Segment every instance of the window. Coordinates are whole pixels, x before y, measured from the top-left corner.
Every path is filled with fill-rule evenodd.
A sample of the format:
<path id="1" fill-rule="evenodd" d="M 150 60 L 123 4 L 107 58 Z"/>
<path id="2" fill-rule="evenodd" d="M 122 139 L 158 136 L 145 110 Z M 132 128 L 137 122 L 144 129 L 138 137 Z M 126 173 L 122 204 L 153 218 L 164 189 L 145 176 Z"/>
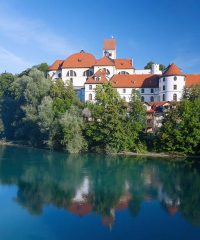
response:
<path id="1" fill-rule="evenodd" d="M 154 93 L 154 89 L 151 88 L 151 93 Z"/>
<path id="2" fill-rule="evenodd" d="M 62 76 L 62 74 L 60 73 L 58 73 L 58 78 L 61 78 Z"/>
<path id="3" fill-rule="evenodd" d="M 123 93 L 126 93 L 126 89 L 123 89 Z"/>
<path id="4" fill-rule="evenodd" d="M 67 76 L 72 76 L 70 77 L 76 76 L 76 72 L 72 70 L 69 70 L 66 75 Z"/>
<path id="5" fill-rule="evenodd" d="M 91 102 L 92 98 L 92 94 L 89 94 L 89 99 Z"/>
<path id="6" fill-rule="evenodd" d="M 108 69 L 104 68 L 103 69 L 106 73 L 106 75 L 110 75 L 110 71 Z"/>
<path id="7" fill-rule="evenodd" d="M 144 102 L 144 96 L 142 96 L 141 99 L 142 102 Z"/>
<path id="8" fill-rule="evenodd" d="M 144 93 L 144 89 L 142 87 L 141 92 L 142 93 Z"/>
<path id="9" fill-rule="evenodd" d="M 92 90 L 92 85 L 89 85 L 89 90 Z"/>
<path id="10" fill-rule="evenodd" d="M 163 91 L 165 91 L 165 85 L 163 85 Z"/>
<path id="11" fill-rule="evenodd" d="M 151 95 L 150 102 L 154 102 L 154 97 L 152 96 Z"/>
<path id="12" fill-rule="evenodd" d="M 124 95 L 123 100 L 126 101 L 126 97 Z"/>
<path id="13" fill-rule="evenodd" d="M 173 94 L 173 101 L 177 101 L 177 94 Z"/>
<path id="14" fill-rule="evenodd" d="M 165 82 L 165 76 L 163 79 L 163 82 Z"/>
<path id="15" fill-rule="evenodd" d="M 163 94 L 163 99 L 161 100 L 165 101 L 165 94 Z"/>
<path id="16" fill-rule="evenodd" d="M 177 90 L 177 85 L 173 85 L 173 89 L 176 90 Z"/>
<path id="17" fill-rule="evenodd" d="M 176 75 L 174 78 L 174 81 L 178 80 L 177 79 Z"/>
<path id="18" fill-rule="evenodd" d="M 121 71 L 117 74 L 122 75 L 128 75 L 130 74 L 126 71 Z"/>
<path id="19" fill-rule="evenodd" d="M 87 70 L 83 72 L 83 76 L 84 76 L 88 77 L 93 75 L 93 72 L 91 70 Z"/>
<path id="20" fill-rule="evenodd" d="M 73 78 L 70 78 L 70 81 L 73 85 Z"/>

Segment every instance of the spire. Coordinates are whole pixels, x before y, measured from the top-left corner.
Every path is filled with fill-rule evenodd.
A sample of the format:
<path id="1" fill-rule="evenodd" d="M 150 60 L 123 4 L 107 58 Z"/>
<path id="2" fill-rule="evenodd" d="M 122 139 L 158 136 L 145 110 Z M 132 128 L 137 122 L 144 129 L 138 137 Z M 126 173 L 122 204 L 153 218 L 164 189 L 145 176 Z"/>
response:
<path id="1" fill-rule="evenodd" d="M 178 67 L 177 68 L 176 64 L 173 63 L 169 65 L 163 73 L 163 76 L 172 76 L 181 75 L 185 75 L 181 72 L 183 71 Z"/>

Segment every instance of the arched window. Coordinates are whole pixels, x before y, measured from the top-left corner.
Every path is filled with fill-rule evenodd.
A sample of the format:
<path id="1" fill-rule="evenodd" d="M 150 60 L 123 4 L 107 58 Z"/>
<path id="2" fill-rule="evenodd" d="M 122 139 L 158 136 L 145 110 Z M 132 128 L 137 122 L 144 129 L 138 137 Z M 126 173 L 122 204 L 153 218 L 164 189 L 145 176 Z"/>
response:
<path id="1" fill-rule="evenodd" d="M 89 94 L 89 99 L 91 102 L 92 98 L 92 94 Z"/>
<path id="2" fill-rule="evenodd" d="M 154 102 L 154 98 L 155 97 L 151 96 L 150 101 L 153 102 Z"/>
<path id="3" fill-rule="evenodd" d="M 177 94 L 173 94 L 173 101 L 177 101 Z"/>
<path id="4" fill-rule="evenodd" d="M 76 72 L 72 70 L 69 70 L 66 75 L 67 76 L 73 77 L 76 76 Z"/>
<path id="5" fill-rule="evenodd" d="M 84 71 L 83 76 L 84 76 L 88 77 L 93 75 L 93 72 L 92 71 L 88 69 L 89 70 Z"/>
<path id="6" fill-rule="evenodd" d="M 141 99 L 142 102 L 144 102 L 144 96 L 142 96 Z"/>
<path id="7" fill-rule="evenodd" d="M 163 94 L 163 99 L 161 100 L 165 101 L 165 94 Z"/>
<path id="8" fill-rule="evenodd" d="M 121 71 L 117 74 L 122 75 L 128 75 L 130 74 L 126 71 Z"/>
<path id="9" fill-rule="evenodd" d="M 106 75 L 110 75 L 110 72 L 107 68 L 103 68 L 103 69 L 106 73 Z"/>

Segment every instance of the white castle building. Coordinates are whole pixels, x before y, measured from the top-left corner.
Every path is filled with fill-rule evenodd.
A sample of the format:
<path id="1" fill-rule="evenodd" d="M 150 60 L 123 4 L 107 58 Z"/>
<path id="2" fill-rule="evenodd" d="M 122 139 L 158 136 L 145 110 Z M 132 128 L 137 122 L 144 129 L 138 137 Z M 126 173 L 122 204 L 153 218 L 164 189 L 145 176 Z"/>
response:
<path id="1" fill-rule="evenodd" d="M 104 41 L 102 58 L 96 60 L 95 56 L 82 50 L 78 53 L 72 54 L 64 60 L 56 60 L 49 68 L 49 76 L 54 80 L 61 78 L 66 83 L 71 81 L 78 95 L 82 101 L 95 101 L 95 90 L 97 85 L 110 81 L 115 89 L 116 88 L 121 97 L 128 102 L 130 98 L 132 90 L 135 89 L 139 91 L 141 95 L 141 100 L 145 102 L 168 101 L 179 101 L 182 96 L 184 87 L 190 87 L 193 85 L 200 84 L 200 74 L 184 74 L 179 67 L 172 63 L 162 72 L 159 69 L 159 64 L 153 64 L 151 69 L 145 69 L 141 70 L 135 69 L 132 59 L 117 58 L 116 45 L 116 39 L 108 39 Z"/>

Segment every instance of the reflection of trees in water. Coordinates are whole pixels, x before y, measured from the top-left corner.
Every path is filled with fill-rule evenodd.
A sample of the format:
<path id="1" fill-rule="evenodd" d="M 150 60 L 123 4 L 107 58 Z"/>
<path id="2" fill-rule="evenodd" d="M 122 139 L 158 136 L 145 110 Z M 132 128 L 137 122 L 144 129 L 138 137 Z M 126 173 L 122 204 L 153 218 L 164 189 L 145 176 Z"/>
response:
<path id="1" fill-rule="evenodd" d="M 166 211 L 171 214 L 175 214 L 178 210 L 189 221 L 194 224 L 200 224 L 200 181 L 199 168 L 196 166 L 191 167 L 186 163 L 175 163 L 164 161 L 149 160 L 142 158 L 137 158 L 117 156 L 108 156 L 91 154 L 87 155 L 68 155 L 61 153 L 53 153 L 48 151 L 18 148 L 0 148 L 0 180 L 2 184 L 14 184 L 18 186 L 18 191 L 16 201 L 21 205 L 29 210 L 33 214 L 41 214 L 44 205 L 48 204 L 52 204 L 58 207 L 67 209 L 72 212 L 78 215 L 84 215 L 92 211 L 99 213 L 103 218 L 102 220 L 104 224 L 109 224 L 113 223 L 115 215 L 115 209 L 119 210 L 128 209 L 133 216 L 139 215 L 141 203 L 145 201 L 158 200 Z"/>

